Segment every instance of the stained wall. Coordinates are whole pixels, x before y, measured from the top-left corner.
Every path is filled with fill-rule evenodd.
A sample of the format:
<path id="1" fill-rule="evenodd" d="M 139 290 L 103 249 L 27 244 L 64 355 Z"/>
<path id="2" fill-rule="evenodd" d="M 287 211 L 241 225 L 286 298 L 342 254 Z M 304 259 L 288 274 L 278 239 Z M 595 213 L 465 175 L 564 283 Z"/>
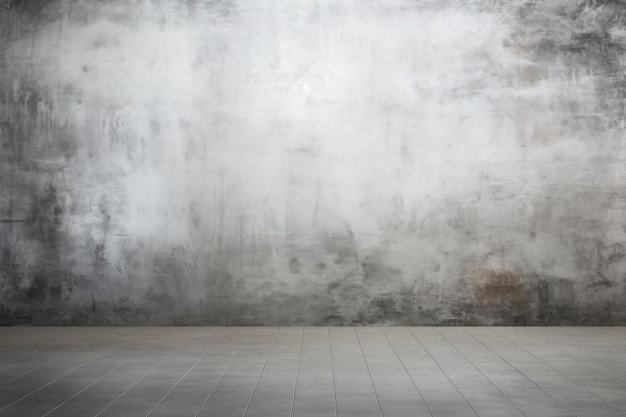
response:
<path id="1" fill-rule="evenodd" d="M 626 5 L 625 1 L 433 0 L 234 1 L 2 0 L 0 10 L 0 324 L 217 324 L 221 325 L 500 324 L 626 324 L 626 79 Z"/>

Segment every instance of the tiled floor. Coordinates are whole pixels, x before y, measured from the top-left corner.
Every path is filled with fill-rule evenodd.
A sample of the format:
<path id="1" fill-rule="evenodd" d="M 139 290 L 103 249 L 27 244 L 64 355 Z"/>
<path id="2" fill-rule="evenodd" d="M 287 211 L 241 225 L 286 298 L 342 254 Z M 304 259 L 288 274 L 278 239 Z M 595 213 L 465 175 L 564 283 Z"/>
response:
<path id="1" fill-rule="evenodd" d="M 0 416 L 125 416 L 249 416 L 356 416 L 500 416 L 590 416 L 605 417 L 626 415 L 626 328 L 585 328 L 431 327 L 409 328 L 402 327 L 212 328 L 56 328 L 0 327 Z"/>

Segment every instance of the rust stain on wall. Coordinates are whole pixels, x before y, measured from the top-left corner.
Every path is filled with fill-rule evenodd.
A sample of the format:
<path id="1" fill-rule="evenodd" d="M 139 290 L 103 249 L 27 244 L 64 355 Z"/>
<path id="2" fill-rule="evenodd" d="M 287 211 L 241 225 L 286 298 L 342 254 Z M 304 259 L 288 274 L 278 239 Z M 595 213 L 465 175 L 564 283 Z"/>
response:
<path id="1" fill-rule="evenodd" d="M 479 304 L 486 305 L 497 303 L 511 305 L 515 311 L 520 311 L 524 303 L 524 298 L 523 279 L 520 273 L 514 271 L 483 269 L 478 269 L 476 275 L 472 277 L 472 288 L 474 297 Z"/>

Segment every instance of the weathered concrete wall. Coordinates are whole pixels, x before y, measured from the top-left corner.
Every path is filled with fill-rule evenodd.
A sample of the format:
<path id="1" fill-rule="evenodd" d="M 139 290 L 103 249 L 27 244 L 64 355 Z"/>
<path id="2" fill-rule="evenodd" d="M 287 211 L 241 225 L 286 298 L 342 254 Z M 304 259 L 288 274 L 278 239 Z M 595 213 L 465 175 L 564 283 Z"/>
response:
<path id="1" fill-rule="evenodd" d="M 0 1 L 0 323 L 71 324 L 626 324 L 626 79 L 626 3 L 622 1 L 423 0 L 221 1 L 81 0 Z"/>

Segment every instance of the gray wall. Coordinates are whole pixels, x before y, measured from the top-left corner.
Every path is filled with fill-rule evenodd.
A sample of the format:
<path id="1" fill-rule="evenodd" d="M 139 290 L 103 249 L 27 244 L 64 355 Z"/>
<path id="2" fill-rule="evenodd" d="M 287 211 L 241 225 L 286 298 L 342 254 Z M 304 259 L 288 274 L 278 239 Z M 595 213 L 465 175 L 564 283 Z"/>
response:
<path id="1" fill-rule="evenodd" d="M 625 1 L 419 0 L 223 1 L 88 0 L 0 1 L 0 324 L 311 324 L 626 324 L 626 131 L 624 101 L 626 94 L 626 5 Z"/>

